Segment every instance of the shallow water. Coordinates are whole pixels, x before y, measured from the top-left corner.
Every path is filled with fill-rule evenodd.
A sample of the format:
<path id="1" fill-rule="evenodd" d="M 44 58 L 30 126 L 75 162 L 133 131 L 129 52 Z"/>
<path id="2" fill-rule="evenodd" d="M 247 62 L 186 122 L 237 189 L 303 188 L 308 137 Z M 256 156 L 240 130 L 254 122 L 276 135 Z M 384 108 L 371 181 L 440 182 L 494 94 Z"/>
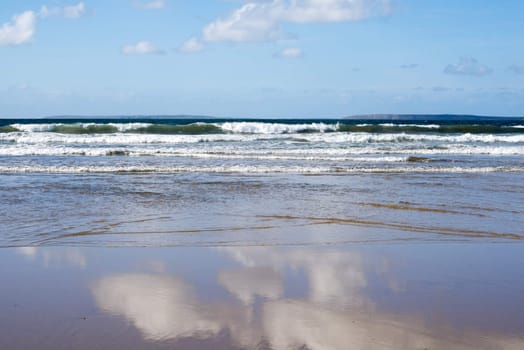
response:
<path id="1" fill-rule="evenodd" d="M 479 239 L 494 241 L 520 241 L 524 236 L 524 186 L 521 182 L 521 174 L 499 173 L 495 174 L 410 174 L 406 175 L 372 174 L 333 176 L 322 175 L 314 176 L 279 174 L 266 175 L 220 174 L 0 174 L 0 201 L 2 208 L 0 244 L 4 246 L 57 245 L 131 246 L 258 245 L 366 243 L 377 241 L 419 240 L 472 241 Z"/>

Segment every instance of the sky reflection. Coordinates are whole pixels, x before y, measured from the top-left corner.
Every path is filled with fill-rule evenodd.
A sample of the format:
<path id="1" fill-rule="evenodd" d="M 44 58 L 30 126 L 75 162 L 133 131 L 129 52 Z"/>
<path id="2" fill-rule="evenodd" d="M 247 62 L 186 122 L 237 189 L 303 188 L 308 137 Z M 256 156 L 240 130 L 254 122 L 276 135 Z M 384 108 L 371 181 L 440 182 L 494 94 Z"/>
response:
<path id="1" fill-rule="evenodd" d="M 226 291 L 230 298 L 203 296 L 206 291 L 198 290 L 190 281 L 166 272 L 153 274 L 135 273 L 110 274 L 91 284 L 91 290 L 97 305 L 105 312 L 118 317 L 123 317 L 133 324 L 147 341 L 164 342 L 169 340 L 214 338 L 220 334 L 229 334 L 233 347 L 254 348 L 262 344 L 274 350 L 299 349 L 303 347 L 314 350 L 355 348 L 388 349 L 439 348 L 474 349 L 479 347 L 517 349 L 524 347 L 523 335 L 484 334 L 468 325 L 461 329 L 455 329 L 445 322 L 432 323 L 415 313 L 395 313 L 385 309 L 370 296 L 371 281 L 383 280 L 382 288 L 390 289 L 387 293 L 404 293 L 398 286 L 403 284 L 392 276 L 387 258 L 368 259 L 362 252 L 330 249 L 292 249 L 229 247 L 207 250 L 208 255 L 217 252 L 229 261 L 226 267 L 218 267 L 214 281 L 207 281 Z M 305 296 L 293 296 L 286 276 L 297 273 L 304 278 Z M 231 268 L 231 261 L 238 265 Z"/>

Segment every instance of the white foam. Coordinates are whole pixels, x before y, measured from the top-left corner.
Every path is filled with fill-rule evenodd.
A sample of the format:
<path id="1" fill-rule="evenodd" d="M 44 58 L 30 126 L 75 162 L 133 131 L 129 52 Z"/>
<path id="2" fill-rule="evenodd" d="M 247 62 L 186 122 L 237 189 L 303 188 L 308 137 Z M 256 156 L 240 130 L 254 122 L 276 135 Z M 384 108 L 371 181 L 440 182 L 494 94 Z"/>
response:
<path id="1" fill-rule="evenodd" d="M 302 131 L 312 130 L 317 132 L 336 131 L 340 124 L 311 123 L 309 124 L 292 124 L 274 123 L 252 122 L 227 122 L 219 124 L 214 124 L 227 132 L 243 134 L 287 134 L 298 133 Z"/>
<path id="2" fill-rule="evenodd" d="M 109 123 L 110 126 L 117 128 L 119 132 L 126 132 L 131 130 L 135 130 L 141 128 L 145 128 L 150 126 L 154 124 L 148 123 Z"/>
<path id="3" fill-rule="evenodd" d="M 158 167 L 136 166 L 108 166 L 104 165 L 98 166 L 94 165 L 90 166 L 58 166 L 24 165 L 20 166 L 10 165 L 0 165 L 0 173 L 39 173 L 62 174 L 101 173 L 245 173 L 258 174 L 281 173 L 304 174 L 328 174 L 333 173 L 344 174 L 373 173 L 480 173 L 503 172 L 524 172 L 524 167 L 435 167 L 431 166 L 375 167 L 326 167 L 318 166 L 314 167 L 284 166 L 249 166 L 243 165 L 221 166 L 162 166 Z"/>
<path id="4" fill-rule="evenodd" d="M 124 133 L 131 130 L 150 126 L 150 123 L 113 123 L 105 124 L 117 128 L 118 132 L 110 134 L 65 134 L 50 132 L 54 127 L 65 125 L 60 123 L 42 124 L 13 124 L 12 126 L 21 131 L 0 134 L 0 140 L 12 140 L 16 142 L 41 143 L 55 142 L 87 144 L 158 143 L 190 143 L 206 141 L 213 142 L 222 140 L 227 141 L 253 141 L 258 139 L 295 137 L 313 142 L 350 143 L 381 143 L 432 142 L 455 143 L 473 142 L 480 143 L 524 143 L 524 134 L 474 134 L 468 133 L 456 135 L 446 134 L 390 133 L 346 132 L 327 132 L 338 130 L 339 124 L 312 123 L 306 124 L 265 123 L 260 122 L 227 122 L 214 124 L 228 134 L 182 135 L 140 134 Z M 439 128 L 437 125 L 399 124 L 382 124 L 382 126 L 414 126 L 428 128 Z M 76 124 L 85 127 L 104 124 L 88 123 Z M 318 133 L 300 133 L 307 130 L 314 130 Z M 520 128 L 524 125 L 517 125 L 512 128 Z M 363 126 L 372 124 L 359 124 Z"/>
<path id="5" fill-rule="evenodd" d="M 384 156 L 368 157 L 349 157 L 341 156 L 335 157 L 324 155 L 311 155 L 295 156 L 283 154 L 282 155 L 250 154 L 219 154 L 194 152 L 188 153 L 177 152 L 169 155 L 202 159 L 242 160 L 252 160 L 275 161 L 297 161 L 336 162 L 351 162 L 376 163 L 403 162 L 407 160 L 407 157 Z"/>
<path id="6" fill-rule="evenodd" d="M 415 134 L 411 133 L 374 133 L 357 132 L 353 133 L 342 133 L 310 134 L 301 136 L 309 141 L 318 142 L 323 141 L 327 142 L 346 143 L 371 143 L 384 142 L 391 143 L 396 142 L 400 143 L 411 142 L 427 142 L 458 143 L 470 142 L 487 143 L 503 142 L 506 143 L 524 143 L 524 135 L 512 135 L 474 134 L 468 133 L 460 135 Z"/>
<path id="7" fill-rule="evenodd" d="M 257 139 L 256 135 L 222 135 L 218 134 L 204 135 L 170 135 L 148 134 L 125 134 L 121 133 L 109 134 L 64 134 L 49 132 L 25 132 L 23 133 L 6 133 L 0 134 L 0 141 L 13 141 L 17 143 L 38 144 L 60 143 L 67 144 L 113 145 L 118 144 L 167 144 L 207 142 L 232 141 L 253 141 Z"/>
<path id="8" fill-rule="evenodd" d="M 416 127 L 421 128 L 436 129 L 440 128 L 440 125 L 432 124 L 402 124 L 386 123 L 382 123 L 384 124 L 379 124 L 380 126 L 387 127 L 401 127 L 399 128 L 406 127 Z"/>
<path id="9" fill-rule="evenodd" d="M 11 126 L 16 129 L 23 132 L 44 132 L 49 131 L 54 127 L 57 125 L 63 125 L 61 124 L 12 124 Z"/>
<path id="10" fill-rule="evenodd" d="M 26 132 L 31 132 L 35 133 L 46 132 L 52 131 L 54 128 L 62 126 L 79 126 L 85 128 L 95 126 L 102 126 L 107 125 L 116 128 L 120 132 L 124 132 L 135 129 L 147 127 L 153 124 L 149 123 L 96 123 L 93 122 L 89 123 L 77 123 L 73 124 L 67 123 L 53 123 L 31 124 L 16 124 L 10 125 L 13 127 L 21 131 Z"/>
<path id="11" fill-rule="evenodd" d="M 401 143 L 384 145 L 380 143 L 361 144 L 349 147 L 344 144 L 331 143 L 328 148 L 324 143 L 310 145 L 306 148 L 295 145 L 276 143 L 272 140 L 255 142 L 242 142 L 241 146 L 236 142 L 196 142 L 199 140 L 191 136 L 183 137 L 187 141 L 189 137 L 191 142 L 173 142 L 169 135 L 164 143 L 159 143 L 157 138 L 155 144 L 138 135 L 110 138 L 106 136 L 92 135 L 85 138 L 72 138 L 64 137 L 60 141 L 54 136 L 49 140 L 45 140 L 45 134 L 34 138 L 26 136 L 14 143 L 7 143 L 0 146 L 0 156 L 22 156 L 35 155 L 55 156 L 70 155 L 103 156 L 112 151 L 125 150 L 131 156 L 167 156 L 224 159 L 296 160 L 325 161 L 356 161 L 355 156 L 366 156 L 381 157 L 386 161 L 400 161 L 398 157 L 405 155 L 477 155 L 500 156 L 515 156 L 524 155 L 524 145 L 506 144 L 479 144 L 457 143 L 438 144 L 434 146 L 414 143 Z"/>
<path id="12" fill-rule="evenodd" d="M 436 129 L 440 128 L 440 125 L 434 124 L 401 124 L 389 123 L 373 124 L 367 123 L 363 123 L 361 124 L 357 124 L 354 126 L 361 127 L 374 126 L 378 125 L 384 127 L 401 127 L 399 128 L 406 127 L 415 127 L 432 129 Z"/>

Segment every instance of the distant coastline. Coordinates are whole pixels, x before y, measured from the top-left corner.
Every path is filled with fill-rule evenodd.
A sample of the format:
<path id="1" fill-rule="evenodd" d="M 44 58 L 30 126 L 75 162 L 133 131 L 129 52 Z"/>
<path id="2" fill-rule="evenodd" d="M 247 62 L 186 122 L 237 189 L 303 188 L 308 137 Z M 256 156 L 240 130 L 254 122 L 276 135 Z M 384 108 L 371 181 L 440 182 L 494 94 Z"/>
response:
<path id="1" fill-rule="evenodd" d="M 144 120 L 148 119 L 157 120 L 168 119 L 193 120 L 205 120 L 209 119 L 226 120 L 295 120 L 321 119 L 326 120 L 330 119 L 337 120 L 374 120 L 431 121 L 445 120 L 450 121 L 473 121 L 478 120 L 482 121 L 499 120 L 507 119 L 508 120 L 515 120 L 524 119 L 524 116 L 486 116 L 466 114 L 362 114 L 339 117 L 328 118 L 322 117 L 318 118 L 314 117 L 309 118 L 303 117 L 290 118 L 286 117 L 281 118 L 277 117 L 220 117 L 205 115 L 196 115 L 182 114 L 180 115 L 144 115 L 92 116 L 70 115 L 49 116 L 42 118 L 47 120 L 51 119 L 55 120 L 60 119 L 68 120 L 75 119 L 112 119 L 135 120 Z"/>
<path id="2" fill-rule="evenodd" d="M 363 114 L 335 117 L 274 117 L 260 116 L 228 117 L 203 115 L 177 114 L 175 115 L 97 115 L 93 116 L 87 115 L 55 115 L 40 117 L 6 118 L 0 118 L 0 124 L 4 124 L 7 122 L 18 121 L 25 122 L 42 120 L 48 122 L 58 122 L 65 121 L 70 122 L 101 121 L 135 122 L 164 121 L 190 122 L 201 121 L 211 121 L 215 122 L 228 121 L 254 121 L 294 123 L 298 122 L 319 121 L 333 122 L 338 121 L 350 123 L 360 121 L 371 121 L 375 122 L 386 121 L 439 122 L 437 121 L 448 122 L 473 122 L 506 121 L 517 122 L 524 121 L 524 116 L 496 116 L 461 114 Z"/>
<path id="3" fill-rule="evenodd" d="M 474 121 L 479 120 L 483 121 L 498 120 L 515 120 L 524 119 L 524 116 L 484 116 L 464 114 L 366 114 L 362 115 L 355 115 L 344 117 L 345 120 L 401 120 L 424 121 L 436 121 L 440 120 L 453 121 Z"/>
<path id="4" fill-rule="evenodd" d="M 135 119 L 139 120 L 146 119 L 216 119 L 216 117 L 204 115 L 100 115 L 96 116 L 78 115 L 60 115 L 56 116 L 48 116 L 41 118 L 47 120 L 51 119 L 54 120 L 63 119 L 68 120 L 75 119 Z M 38 119 L 36 118 L 28 118 L 31 119 Z"/>

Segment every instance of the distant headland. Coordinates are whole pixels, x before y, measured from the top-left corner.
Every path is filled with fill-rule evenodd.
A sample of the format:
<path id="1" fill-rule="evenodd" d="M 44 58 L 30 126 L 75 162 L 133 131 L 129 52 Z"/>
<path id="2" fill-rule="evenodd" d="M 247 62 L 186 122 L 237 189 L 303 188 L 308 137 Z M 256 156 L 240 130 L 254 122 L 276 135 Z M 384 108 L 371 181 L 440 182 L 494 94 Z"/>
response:
<path id="1" fill-rule="evenodd" d="M 99 115 L 95 116 L 79 115 L 58 115 L 56 116 L 47 116 L 41 119 L 65 119 L 69 120 L 74 119 L 140 119 L 138 120 L 147 119 L 216 119 L 216 117 L 204 115 Z"/>
<path id="2" fill-rule="evenodd" d="M 520 119 L 524 119 L 524 117 L 490 116 L 485 116 L 462 114 L 364 114 L 360 115 L 354 115 L 345 117 L 342 119 L 357 120 L 401 120 L 424 121 L 437 121 L 441 120 L 454 121 L 471 121 L 482 120 L 486 121 L 493 120 L 509 119 L 513 120 Z"/>

